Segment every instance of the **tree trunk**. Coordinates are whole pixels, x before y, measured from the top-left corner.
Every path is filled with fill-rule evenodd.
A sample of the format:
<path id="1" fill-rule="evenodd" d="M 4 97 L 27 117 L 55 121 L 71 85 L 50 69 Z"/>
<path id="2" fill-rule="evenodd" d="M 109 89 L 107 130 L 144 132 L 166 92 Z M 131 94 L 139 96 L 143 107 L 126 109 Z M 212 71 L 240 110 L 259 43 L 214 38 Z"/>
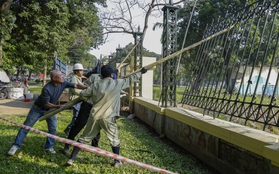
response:
<path id="1" fill-rule="evenodd" d="M 7 0 L 5 1 L 0 4 L 1 6 L 1 10 L 0 15 L 1 13 L 0 17 L 1 15 L 1 21 L 3 25 L 5 22 L 5 17 L 3 16 L 4 12 L 9 10 L 11 5 L 13 1 L 14 0 Z M 2 45 L 4 41 L 3 40 L 2 36 L 0 36 L 0 68 L 2 65 L 2 57 L 3 49 Z"/>
<path id="2" fill-rule="evenodd" d="M 46 80 L 47 70 L 47 60 L 46 63 L 44 67 L 44 75 L 42 87 L 43 86 L 46 84 Z"/>
<path id="3" fill-rule="evenodd" d="M 2 38 L 0 38 L 0 68 L 2 65 L 2 49 L 3 51 L 2 46 Z"/>

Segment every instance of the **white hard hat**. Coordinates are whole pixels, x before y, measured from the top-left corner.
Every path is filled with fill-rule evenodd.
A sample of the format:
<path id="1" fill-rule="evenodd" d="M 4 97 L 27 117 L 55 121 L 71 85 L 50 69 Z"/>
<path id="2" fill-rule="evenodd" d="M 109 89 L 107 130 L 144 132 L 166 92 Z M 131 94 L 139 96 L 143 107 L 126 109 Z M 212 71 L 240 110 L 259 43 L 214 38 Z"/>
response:
<path id="1" fill-rule="evenodd" d="M 75 64 L 74 64 L 73 68 L 74 72 L 76 70 L 84 70 L 83 66 L 81 65 L 83 64 L 77 63 Z"/>

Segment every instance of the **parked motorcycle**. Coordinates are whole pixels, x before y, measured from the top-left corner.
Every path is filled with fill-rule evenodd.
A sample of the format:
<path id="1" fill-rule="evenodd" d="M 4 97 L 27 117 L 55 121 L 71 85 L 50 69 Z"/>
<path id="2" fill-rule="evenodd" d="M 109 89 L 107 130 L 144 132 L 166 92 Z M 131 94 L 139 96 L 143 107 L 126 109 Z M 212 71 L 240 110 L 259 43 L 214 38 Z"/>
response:
<path id="1" fill-rule="evenodd" d="M 4 99 L 8 98 L 8 92 L 7 85 L 5 83 L 0 80 L 0 100 L 4 100 Z"/>

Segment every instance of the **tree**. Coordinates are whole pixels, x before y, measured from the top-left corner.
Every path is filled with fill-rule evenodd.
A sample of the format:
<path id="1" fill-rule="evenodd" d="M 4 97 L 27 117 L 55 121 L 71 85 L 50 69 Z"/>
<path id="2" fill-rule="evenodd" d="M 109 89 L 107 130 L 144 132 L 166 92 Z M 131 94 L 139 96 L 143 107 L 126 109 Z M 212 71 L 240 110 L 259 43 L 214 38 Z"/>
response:
<path id="1" fill-rule="evenodd" d="M 189 73 L 185 73 L 196 77 L 195 84 L 193 88 L 197 89 L 201 82 L 204 82 L 210 78 L 216 69 L 220 69 L 225 65 L 227 68 L 226 72 L 222 71 L 222 75 L 226 73 L 226 82 L 228 87 L 228 81 L 231 76 L 232 68 L 235 67 L 237 72 L 237 67 L 241 65 L 250 66 L 269 65 L 274 66 L 275 64 L 272 60 L 273 54 L 276 47 L 278 29 L 279 31 L 278 20 L 272 20 L 278 18 L 277 9 L 273 8 L 278 6 L 278 1 L 249 1 L 248 5 L 246 1 L 241 0 L 229 1 L 220 1 L 216 0 L 208 1 L 200 0 L 198 6 L 191 23 L 185 47 L 186 46 L 203 39 L 202 37 L 208 23 L 207 29 L 214 32 L 214 27 L 219 29 L 223 27 L 231 21 L 238 22 L 235 26 L 235 34 L 230 34 L 227 39 L 233 41 L 234 46 L 227 44 L 225 46 L 225 40 L 218 40 L 219 43 L 200 52 L 199 56 L 203 58 L 202 62 L 213 62 L 211 69 L 201 68 L 200 62 L 196 63 L 197 48 L 184 53 L 183 63 Z M 179 10 L 179 32 L 178 43 L 182 43 L 181 39 L 185 32 L 185 27 L 189 19 L 189 15 L 190 8 L 184 7 Z M 228 92 L 231 93 L 233 89 L 229 89 Z M 236 16 L 237 13 L 240 16 Z M 223 23 L 223 25 L 218 24 Z"/>
<path id="2" fill-rule="evenodd" d="M 68 22 L 69 24 L 68 15 L 68 10 L 66 5 L 62 2 L 58 0 L 54 0 L 47 3 L 42 2 L 36 3 L 33 1 L 21 1 L 22 3 L 11 7 L 17 11 L 17 18 L 16 23 L 17 27 L 13 31 L 12 35 L 12 39 L 16 44 L 16 50 L 13 56 L 19 58 L 16 60 L 23 60 L 19 62 L 21 66 L 25 63 L 31 65 L 40 69 L 44 69 L 44 74 L 46 74 L 46 71 L 52 68 L 53 64 L 54 52 L 57 51 L 61 57 L 65 59 L 65 56 L 67 52 L 67 45 L 69 44 L 69 40 L 67 36 L 69 35 L 68 28 Z M 21 4 L 24 4 L 23 8 L 22 8 Z"/>
<path id="3" fill-rule="evenodd" d="M 179 8 L 178 15 L 178 26 L 179 30 L 177 43 L 179 44 L 178 48 L 181 48 L 182 46 L 184 35 L 186 31 L 186 27 L 189 21 L 191 22 L 188 32 L 186 41 L 184 47 L 186 47 L 203 39 L 203 37 L 206 27 L 212 24 L 218 25 L 218 21 L 222 21 L 227 17 L 231 17 L 227 14 L 234 14 L 238 12 L 245 7 L 246 0 L 233 0 L 235 1 L 227 0 L 222 0 L 224 1 L 216 0 L 209 1 L 203 0 L 199 0 L 192 17 L 191 21 L 190 21 L 192 6 L 183 6 L 183 8 Z M 205 75 L 210 75 L 209 70 L 205 68 L 201 69 L 200 62 L 196 62 L 196 58 L 198 47 L 197 47 L 184 53 L 183 52 L 181 63 L 186 71 L 185 72 L 186 78 L 191 78 L 192 75 L 196 76 L 196 79 L 192 89 L 197 89 Z M 213 50 L 208 50 L 199 54 L 204 58 L 203 62 L 208 62 L 212 61 L 212 56 L 222 48 L 215 48 L 214 46 Z M 217 66 L 219 61 L 223 61 L 227 58 L 215 60 L 215 56 L 214 60 Z"/>
<path id="4" fill-rule="evenodd" d="M 55 0 L 49 1 L 51 0 L 14 0 L 11 6 L 10 10 L 16 18 L 15 25 L 10 34 L 11 36 L 4 47 L 5 56 L 4 63 L 7 68 L 11 65 L 15 66 L 30 65 L 29 68 L 41 72 L 45 65 L 50 70 L 53 66 L 54 51 L 58 52 L 59 58 L 66 62 L 70 62 L 72 55 L 82 58 L 85 57 L 89 57 L 87 54 L 91 47 L 99 44 L 102 39 L 100 23 L 97 15 L 97 11 L 95 4 L 105 5 L 105 0 L 69 0 L 65 1 Z"/>
<path id="5" fill-rule="evenodd" d="M 0 69 L 2 65 L 3 53 L 3 48 L 4 40 L 9 38 L 10 31 L 12 27 L 12 16 L 10 11 L 9 10 L 11 5 L 13 1 L 14 0 L 7 0 L 0 2 L 0 8 L 1 6 L 0 13 L 0 21 L 1 19 L 0 28 L 0 62 Z"/>
<path id="6" fill-rule="evenodd" d="M 70 15 L 69 22 L 69 26 L 71 33 L 72 41 L 69 46 L 68 51 L 69 51 L 68 55 L 70 59 L 73 64 L 79 62 L 81 62 L 84 57 L 90 49 L 91 47 L 95 48 L 102 43 L 103 39 L 102 34 L 102 26 L 100 21 L 97 15 L 98 11 L 97 7 L 95 6 L 94 2 L 97 2 L 98 4 L 105 5 L 105 1 L 84 1 L 86 2 L 80 1 L 74 1 L 72 0 L 67 2 L 68 7 Z"/>
<path id="7" fill-rule="evenodd" d="M 144 41 L 145 35 L 149 26 L 148 24 L 148 20 L 150 16 L 154 16 L 159 18 L 162 14 L 162 8 L 170 3 L 173 5 L 184 4 L 182 3 L 187 3 L 187 0 L 179 0 L 175 2 L 162 0 L 152 0 L 148 3 L 142 0 L 137 1 L 137 0 L 116 0 L 112 1 L 108 1 L 111 3 L 107 3 L 110 8 L 100 8 L 100 18 L 102 21 L 104 31 L 103 34 L 106 42 L 106 36 L 110 34 L 115 34 L 119 33 L 132 34 L 132 35 L 136 32 L 142 32 L 142 41 Z M 156 57 L 158 61 L 161 57 L 155 53 L 151 53 L 143 47 L 143 56 L 149 56 Z M 131 43 L 123 49 L 123 54 L 126 56 L 132 48 L 135 45 Z M 155 70 L 154 76 L 154 80 L 158 80 L 160 77 L 160 68 L 159 70 L 160 65 L 159 64 Z M 135 20 L 138 18 L 144 18 L 143 23 L 139 30 L 140 23 Z M 127 61 L 128 63 L 133 55 L 134 57 L 133 53 Z"/>
<path id="8" fill-rule="evenodd" d="M 169 4 L 165 1 L 161 0 L 154 1 L 156 0 L 150 0 L 150 3 L 146 3 L 145 1 L 129 0 L 114 0 L 108 5 L 111 5 L 111 8 L 104 8 L 100 9 L 100 17 L 102 20 L 104 30 L 103 35 L 105 36 L 109 34 L 120 33 L 133 34 L 136 32 L 142 32 L 143 34 L 142 38 L 144 39 L 148 27 L 148 20 L 151 14 L 158 17 L 162 15 L 162 11 L 161 8 L 167 4 Z M 140 24 L 136 22 L 136 18 L 144 18 L 143 27 L 142 31 L 138 31 L 138 27 Z M 175 5 L 180 4 L 187 1 L 185 0 L 181 0 L 171 4 Z"/>

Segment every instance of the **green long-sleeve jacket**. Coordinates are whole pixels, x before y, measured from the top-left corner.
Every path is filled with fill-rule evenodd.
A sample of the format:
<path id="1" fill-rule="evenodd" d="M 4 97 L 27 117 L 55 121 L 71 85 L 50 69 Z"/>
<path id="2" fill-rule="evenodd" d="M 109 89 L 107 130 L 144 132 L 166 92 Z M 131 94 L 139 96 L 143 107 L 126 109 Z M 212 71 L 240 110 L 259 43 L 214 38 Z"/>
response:
<path id="1" fill-rule="evenodd" d="M 140 72 L 133 74 L 126 78 L 122 79 L 118 79 L 114 80 L 114 79 L 108 77 L 100 80 L 100 81 L 95 82 L 92 84 L 86 89 L 81 92 L 80 95 L 81 98 L 86 101 L 87 99 L 91 97 L 93 107 L 92 107 L 90 115 L 94 115 L 94 119 L 102 119 L 110 117 L 119 116 L 120 110 L 120 94 L 121 90 L 129 87 L 140 78 L 141 74 Z"/>
<path id="2" fill-rule="evenodd" d="M 93 83 L 98 81 L 101 80 L 101 75 L 99 74 L 92 74 L 85 83 L 85 85 L 89 86 Z M 89 97 L 86 101 L 89 103 L 93 104 L 92 101 L 91 97 L 90 99 Z"/>
<path id="3" fill-rule="evenodd" d="M 70 101 L 79 97 L 79 95 L 82 90 L 83 89 L 71 88 L 69 90 L 69 99 Z M 78 84 L 82 84 L 83 82 L 82 83 L 82 78 L 78 76 L 76 74 L 72 76 L 71 81 L 73 83 Z"/>

